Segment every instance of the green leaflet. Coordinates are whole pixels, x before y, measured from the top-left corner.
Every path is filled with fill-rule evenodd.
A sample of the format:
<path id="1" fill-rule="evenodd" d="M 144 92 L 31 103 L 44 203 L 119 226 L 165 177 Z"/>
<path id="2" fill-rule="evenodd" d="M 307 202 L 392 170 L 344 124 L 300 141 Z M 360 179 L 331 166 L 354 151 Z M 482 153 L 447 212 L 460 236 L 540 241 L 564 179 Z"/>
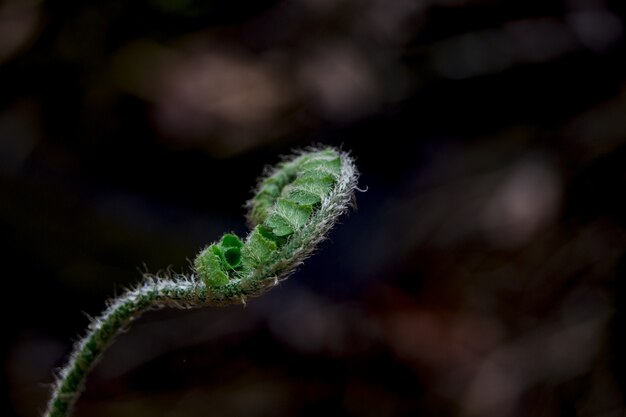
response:
<path id="1" fill-rule="evenodd" d="M 204 280 L 206 285 L 213 287 L 225 285 L 229 282 L 229 271 L 235 271 L 242 266 L 242 249 L 244 245 L 242 241 L 235 235 L 226 233 L 218 244 L 211 244 L 198 255 L 195 262 L 195 267 L 200 277 Z"/>
<path id="2" fill-rule="evenodd" d="M 228 283 L 229 279 L 227 274 L 224 270 L 219 255 L 215 253 L 216 245 L 211 245 L 203 250 L 196 258 L 194 265 L 197 273 L 202 278 L 206 285 L 212 287 L 224 285 Z"/>
<path id="3" fill-rule="evenodd" d="M 249 236 L 246 245 L 243 249 L 244 262 L 254 268 L 255 268 L 262 264 L 264 260 L 269 259 L 272 254 L 277 248 L 276 237 L 272 235 L 271 231 L 263 226 L 256 226 Z"/>
<path id="4" fill-rule="evenodd" d="M 287 236 L 292 234 L 303 227 L 309 219 L 313 211 L 312 207 L 308 205 L 304 205 L 284 198 L 279 198 L 274 206 L 272 211 L 264 225 L 268 226 L 276 236 Z"/>

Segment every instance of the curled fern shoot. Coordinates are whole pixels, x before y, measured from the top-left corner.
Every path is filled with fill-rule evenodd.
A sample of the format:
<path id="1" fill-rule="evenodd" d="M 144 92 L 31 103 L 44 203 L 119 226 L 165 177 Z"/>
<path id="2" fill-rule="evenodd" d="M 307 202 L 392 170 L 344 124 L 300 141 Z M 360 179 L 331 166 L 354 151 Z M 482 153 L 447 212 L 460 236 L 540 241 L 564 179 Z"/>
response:
<path id="1" fill-rule="evenodd" d="M 145 311 L 167 307 L 187 309 L 208 306 L 220 306 L 239 303 L 245 304 L 247 299 L 261 295 L 289 276 L 314 250 L 341 216 L 353 203 L 358 173 L 351 158 L 347 153 L 331 148 L 307 150 L 293 155 L 267 171 L 267 175 L 259 181 L 255 194 L 247 205 L 251 232 L 243 239 L 233 234 L 224 234 L 220 240 L 204 248 L 195 258 L 193 273 L 170 277 L 146 276 L 141 284 L 110 301 L 106 310 L 91 323 L 85 335 L 75 346 L 67 364 L 60 372 L 44 417 L 68 417 L 83 388 L 86 376 L 116 336 Z"/>

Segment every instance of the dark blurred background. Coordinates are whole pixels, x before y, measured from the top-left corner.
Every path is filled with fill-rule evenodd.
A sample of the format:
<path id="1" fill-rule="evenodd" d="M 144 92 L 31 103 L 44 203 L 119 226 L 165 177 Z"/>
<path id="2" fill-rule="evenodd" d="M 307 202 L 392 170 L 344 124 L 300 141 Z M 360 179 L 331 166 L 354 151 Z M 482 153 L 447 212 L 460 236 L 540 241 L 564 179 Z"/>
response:
<path id="1" fill-rule="evenodd" d="M 228 230 L 246 234 L 243 205 L 264 165 L 277 162 L 279 155 L 317 142 L 351 150 L 361 172 L 358 210 L 345 218 L 318 252 L 286 283 L 245 307 L 149 312 L 115 343 L 91 375 L 75 416 L 436 416 L 624 416 L 626 296 L 626 199 L 626 3 L 621 0 L 298 0 L 242 2 L 203 0 L 6 0 L 0 3 L 0 236 L 2 252 L 2 416 L 37 416 L 44 408 L 54 369 L 62 365 L 72 343 L 108 298 L 141 279 L 141 271 L 186 271 L 196 251 Z"/>

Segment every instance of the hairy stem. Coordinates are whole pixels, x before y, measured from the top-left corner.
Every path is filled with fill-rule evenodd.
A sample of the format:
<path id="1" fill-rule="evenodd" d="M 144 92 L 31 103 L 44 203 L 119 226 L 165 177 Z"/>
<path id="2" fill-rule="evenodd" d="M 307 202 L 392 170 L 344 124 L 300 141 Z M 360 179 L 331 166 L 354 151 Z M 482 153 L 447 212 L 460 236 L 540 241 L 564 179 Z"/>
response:
<path id="1" fill-rule="evenodd" d="M 166 307 L 172 307 L 185 309 L 209 305 L 213 305 L 216 301 L 203 283 L 183 278 L 171 279 L 149 279 L 142 285 L 116 298 L 102 314 L 92 322 L 84 338 L 76 344 L 66 367 L 62 370 L 45 414 L 46 417 L 63 417 L 69 415 L 84 386 L 85 377 L 97 362 L 106 348 L 111 344 L 115 337 L 133 321 L 146 311 Z M 222 305 L 229 301 L 238 303 L 240 299 L 227 300 L 221 297 L 217 304 Z"/>
<path id="2" fill-rule="evenodd" d="M 104 351 L 118 334 L 145 311 L 162 307 L 189 308 L 207 306 L 221 306 L 240 302 L 245 304 L 247 298 L 259 296 L 284 279 L 314 251 L 340 217 L 353 203 L 358 174 L 352 160 L 348 154 L 332 148 L 323 148 L 297 153 L 266 172 L 267 176 L 260 180 L 255 196 L 248 202 L 248 220 L 253 230 L 243 239 L 230 233 L 224 234 L 220 240 L 204 248 L 194 259 L 194 273 L 170 278 L 148 277 L 144 283 L 113 300 L 101 316 L 92 322 L 82 340 L 76 344 L 67 365 L 61 371 L 44 417 L 64 417 L 69 415 L 84 385 L 84 380 Z"/>

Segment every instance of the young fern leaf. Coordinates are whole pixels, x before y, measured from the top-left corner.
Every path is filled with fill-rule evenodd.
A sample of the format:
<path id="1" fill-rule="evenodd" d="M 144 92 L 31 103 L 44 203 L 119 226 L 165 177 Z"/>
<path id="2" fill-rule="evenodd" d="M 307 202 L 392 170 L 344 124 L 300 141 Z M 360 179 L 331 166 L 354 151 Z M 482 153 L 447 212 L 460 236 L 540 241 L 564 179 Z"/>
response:
<path id="1" fill-rule="evenodd" d="M 312 149 L 296 154 L 277 165 L 260 181 L 254 196 L 248 203 L 248 220 L 252 230 L 244 240 L 233 234 L 225 234 L 219 241 L 206 247 L 194 259 L 194 273 L 166 278 L 147 276 L 142 284 L 109 302 L 107 309 L 91 323 L 85 336 L 76 344 L 67 364 L 60 373 L 45 413 L 45 417 L 63 417 L 69 415 L 83 387 L 85 377 L 114 338 L 145 311 L 164 307 L 189 308 L 245 303 L 248 298 L 259 296 L 285 278 L 313 252 L 339 218 L 353 203 L 358 173 L 349 154 L 332 148 Z"/>

